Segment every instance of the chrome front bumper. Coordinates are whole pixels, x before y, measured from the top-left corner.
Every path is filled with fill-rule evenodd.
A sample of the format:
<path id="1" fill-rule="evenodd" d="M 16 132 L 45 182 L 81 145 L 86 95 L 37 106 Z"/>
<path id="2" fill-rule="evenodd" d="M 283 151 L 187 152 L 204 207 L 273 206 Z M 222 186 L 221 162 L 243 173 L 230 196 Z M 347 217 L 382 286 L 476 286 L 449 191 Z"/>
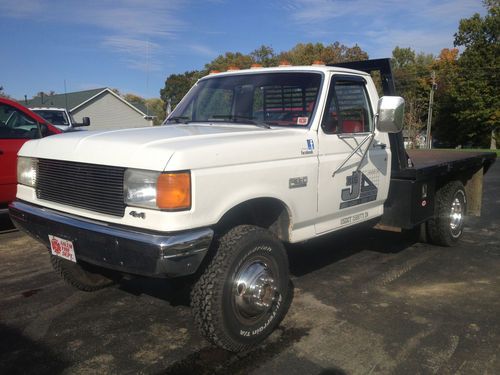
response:
<path id="1" fill-rule="evenodd" d="M 121 227 L 102 222 L 90 220 L 19 201 L 14 201 L 9 206 L 9 212 L 11 219 L 16 226 L 47 246 L 50 247 L 48 234 L 53 235 L 73 242 L 77 260 L 83 261 L 96 265 L 126 273 L 156 277 L 175 277 L 193 274 L 198 268 L 207 252 L 213 237 L 213 230 L 209 228 L 204 228 L 181 232 L 169 233 L 146 231 L 142 231 L 129 227 Z"/>

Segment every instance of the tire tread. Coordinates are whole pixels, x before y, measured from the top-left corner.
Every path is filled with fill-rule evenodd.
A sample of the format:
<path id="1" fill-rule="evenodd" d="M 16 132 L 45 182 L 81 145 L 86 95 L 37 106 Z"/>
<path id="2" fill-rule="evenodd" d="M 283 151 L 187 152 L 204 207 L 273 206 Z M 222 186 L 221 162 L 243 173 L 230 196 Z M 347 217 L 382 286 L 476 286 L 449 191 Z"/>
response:
<path id="1" fill-rule="evenodd" d="M 449 247 L 453 245 L 457 242 L 458 238 L 453 238 L 451 235 L 449 225 L 449 213 L 451 200 L 458 189 L 463 190 L 465 195 L 465 189 L 463 185 L 460 181 L 452 181 L 441 187 L 436 193 L 435 200 L 435 212 L 434 217 L 428 220 L 426 227 L 429 242 L 437 245 Z"/>
<path id="2" fill-rule="evenodd" d="M 224 334 L 224 323 L 222 320 L 222 312 L 217 304 L 222 298 L 222 286 L 225 281 L 223 275 L 226 275 L 231 265 L 231 258 L 236 255 L 237 244 L 246 236 L 250 235 L 255 236 L 261 235 L 268 236 L 272 236 L 267 230 L 257 227 L 249 225 L 240 225 L 230 230 L 219 239 L 217 246 L 217 251 L 203 273 L 194 286 L 191 293 L 191 303 L 194 319 L 201 332 L 209 342 L 217 346 L 233 352 L 241 352 L 249 349 L 254 345 L 239 343 Z M 281 321 L 278 317 L 277 322 Z"/>

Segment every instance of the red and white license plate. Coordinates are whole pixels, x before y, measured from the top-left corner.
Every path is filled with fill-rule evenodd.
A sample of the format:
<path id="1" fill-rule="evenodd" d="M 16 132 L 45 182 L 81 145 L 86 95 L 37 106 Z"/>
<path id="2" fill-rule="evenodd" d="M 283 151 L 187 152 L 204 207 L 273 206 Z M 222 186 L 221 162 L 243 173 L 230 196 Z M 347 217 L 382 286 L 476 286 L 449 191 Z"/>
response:
<path id="1" fill-rule="evenodd" d="M 74 247 L 72 241 L 66 240 L 52 235 L 48 235 L 52 254 L 71 261 L 76 262 L 75 252 L 74 251 Z"/>

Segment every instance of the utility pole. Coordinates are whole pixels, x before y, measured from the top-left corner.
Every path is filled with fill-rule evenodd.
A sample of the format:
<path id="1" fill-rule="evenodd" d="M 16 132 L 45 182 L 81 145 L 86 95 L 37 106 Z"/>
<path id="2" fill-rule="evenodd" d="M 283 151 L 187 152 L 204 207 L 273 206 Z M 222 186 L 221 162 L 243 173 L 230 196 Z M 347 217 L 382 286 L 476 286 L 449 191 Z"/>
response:
<path id="1" fill-rule="evenodd" d="M 426 137 L 426 145 L 428 149 L 432 149 L 431 134 L 432 112 L 434 96 L 434 92 L 437 88 L 437 85 L 435 80 L 436 76 L 435 71 L 432 71 L 431 75 L 432 81 L 429 99 L 428 114 L 427 122 Z"/>

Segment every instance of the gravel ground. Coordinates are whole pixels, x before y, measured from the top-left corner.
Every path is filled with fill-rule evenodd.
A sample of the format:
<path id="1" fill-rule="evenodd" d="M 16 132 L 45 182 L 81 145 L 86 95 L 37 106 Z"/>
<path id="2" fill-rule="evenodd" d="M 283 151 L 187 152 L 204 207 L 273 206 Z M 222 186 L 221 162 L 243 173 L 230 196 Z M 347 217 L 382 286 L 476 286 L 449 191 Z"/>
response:
<path id="1" fill-rule="evenodd" d="M 288 247 L 295 293 L 290 311 L 280 327 L 266 342 L 251 352 L 237 355 L 209 346 L 198 333 L 191 320 L 187 294 L 168 281 L 144 279 L 125 280 L 120 285 L 94 293 L 76 291 L 61 281 L 51 268 L 47 250 L 22 233 L 11 231 L 5 217 L 0 220 L 0 373 L 79 374 L 112 373 L 183 374 L 495 374 L 500 372 L 500 163 L 496 163 L 486 176 L 482 218 L 468 218 L 464 239 L 456 248 L 443 248 L 417 243 L 414 233 L 397 234 L 365 229 L 353 229 L 304 244 Z"/>

